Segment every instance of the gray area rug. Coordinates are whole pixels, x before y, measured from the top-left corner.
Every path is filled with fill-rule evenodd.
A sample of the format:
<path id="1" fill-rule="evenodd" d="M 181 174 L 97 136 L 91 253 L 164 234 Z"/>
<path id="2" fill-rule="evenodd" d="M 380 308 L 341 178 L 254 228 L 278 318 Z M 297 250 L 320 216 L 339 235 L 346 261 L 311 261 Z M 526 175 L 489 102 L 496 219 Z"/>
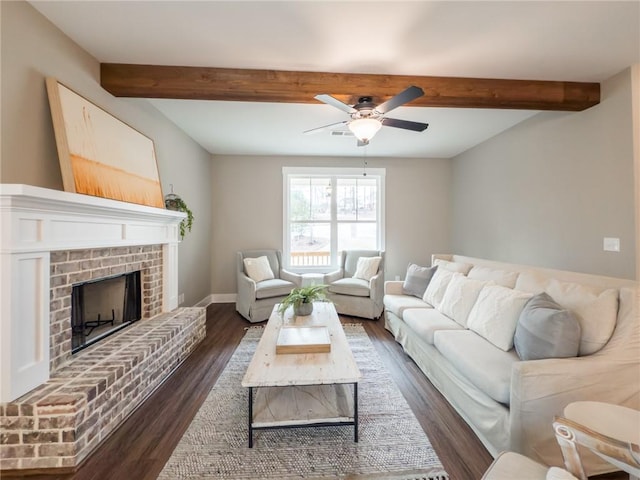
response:
<path id="1" fill-rule="evenodd" d="M 260 326 L 249 329 L 159 476 L 162 480 L 187 479 L 322 479 L 330 478 L 388 480 L 445 480 L 449 478 L 423 430 L 381 360 L 363 327 L 356 325 L 345 325 L 345 332 L 363 377 L 359 385 L 359 443 L 353 442 L 353 426 L 344 426 L 254 431 L 254 448 L 248 449 L 247 389 L 240 386 L 241 382 L 263 330 Z"/>

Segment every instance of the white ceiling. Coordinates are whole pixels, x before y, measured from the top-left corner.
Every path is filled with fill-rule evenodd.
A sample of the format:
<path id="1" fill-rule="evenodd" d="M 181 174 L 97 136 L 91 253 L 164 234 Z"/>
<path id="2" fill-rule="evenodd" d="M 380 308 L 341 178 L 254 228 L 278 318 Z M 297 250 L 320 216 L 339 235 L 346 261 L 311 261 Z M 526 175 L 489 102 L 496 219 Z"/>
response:
<path id="1" fill-rule="evenodd" d="M 440 1 L 263 1 L 33 1 L 29 2 L 100 62 L 363 73 L 601 82 L 640 60 L 640 1 L 510 1 Z M 155 99 L 149 101 L 212 154 L 232 154 L 362 156 L 354 138 L 338 136 L 325 132 L 313 135 L 301 135 L 304 130 L 348 119 L 346 114 L 328 105 L 257 103 Z M 369 156 L 421 157 L 451 157 L 534 115 L 535 111 L 399 107 L 391 116 L 431 124 L 422 134 L 384 126 L 366 149 Z"/>

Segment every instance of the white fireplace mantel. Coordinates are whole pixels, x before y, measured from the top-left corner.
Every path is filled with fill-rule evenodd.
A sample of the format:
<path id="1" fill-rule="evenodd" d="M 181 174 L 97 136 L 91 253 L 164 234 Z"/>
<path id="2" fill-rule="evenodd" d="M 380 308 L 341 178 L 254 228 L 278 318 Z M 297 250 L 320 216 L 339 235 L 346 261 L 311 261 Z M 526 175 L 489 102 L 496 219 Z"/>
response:
<path id="1" fill-rule="evenodd" d="M 50 251 L 163 244 L 163 311 L 170 311 L 178 307 L 178 227 L 185 213 L 84 195 L 19 184 L 0 184 L 0 402 L 9 402 L 49 380 L 49 357 Z"/>

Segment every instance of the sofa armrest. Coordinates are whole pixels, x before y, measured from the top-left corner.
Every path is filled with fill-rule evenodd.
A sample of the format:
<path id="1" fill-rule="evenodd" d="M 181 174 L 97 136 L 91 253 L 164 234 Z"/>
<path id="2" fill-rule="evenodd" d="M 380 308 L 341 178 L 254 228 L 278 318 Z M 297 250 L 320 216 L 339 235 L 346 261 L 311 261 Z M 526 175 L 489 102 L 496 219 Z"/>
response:
<path id="1" fill-rule="evenodd" d="M 388 281 L 384 282 L 384 294 L 395 295 L 402 295 L 403 291 L 402 289 L 404 282 L 395 280 L 393 281 Z"/>
<path id="2" fill-rule="evenodd" d="M 553 458 L 560 458 L 559 448 L 551 425 L 555 415 L 561 416 L 566 405 L 576 400 L 591 400 L 623 405 L 636 409 L 640 401 L 637 380 L 640 373 L 640 365 L 637 360 L 630 360 L 614 354 L 597 354 L 581 357 L 558 359 L 549 359 L 518 362 L 512 368 L 510 401 L 511 439 L 512 449 L 536 459 L 551 463 Z"/>
<path id="3" fill-rule="evenodd" d="M 300 287 L 302 283 L 302 276 L 284 269 L 280 269 L 280 277 L 281 279 L 289 281 L 293 283 L 298 287 Z"/>

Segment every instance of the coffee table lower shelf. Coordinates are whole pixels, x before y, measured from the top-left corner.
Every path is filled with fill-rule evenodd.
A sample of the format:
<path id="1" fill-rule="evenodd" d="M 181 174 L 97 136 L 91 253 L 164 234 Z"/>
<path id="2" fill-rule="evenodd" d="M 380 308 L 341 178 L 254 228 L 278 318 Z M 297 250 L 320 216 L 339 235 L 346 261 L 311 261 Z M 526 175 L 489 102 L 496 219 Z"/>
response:
<path id="1" fill-rule="evenodd" d="M 269 387 L 248 387 L 249 425 L 249 448 L 253 448 L 253 431 L 263 429 L 317 427 L 345 425 L 354 427 L 354 442 L 358 442 L 358 386 L 357 382 L 345 384 L 311 385 L 295 386 Z"/>

